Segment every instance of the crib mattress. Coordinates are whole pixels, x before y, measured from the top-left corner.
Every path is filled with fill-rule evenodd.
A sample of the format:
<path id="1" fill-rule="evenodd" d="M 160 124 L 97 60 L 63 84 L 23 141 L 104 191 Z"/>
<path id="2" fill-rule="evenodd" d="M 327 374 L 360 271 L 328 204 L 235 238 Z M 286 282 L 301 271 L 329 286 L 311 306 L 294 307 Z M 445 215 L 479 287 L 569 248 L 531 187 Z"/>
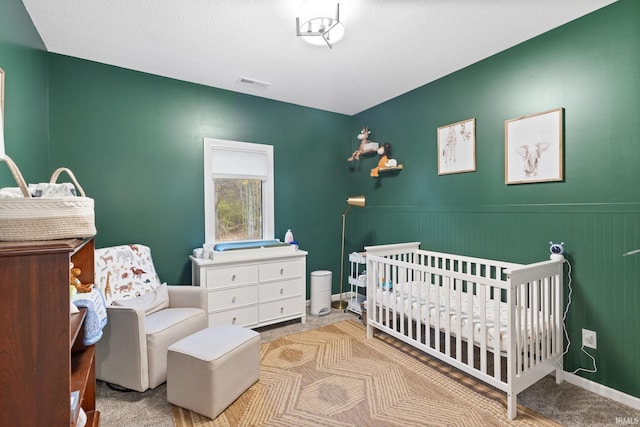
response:
<path id="1" fill-rule="evenodd" d="M 450 311 L 447 310 L 447 288 L 421 283 L 396 284 L 392 290 L 378 288 L 376 301 L 382 301 L 383 306 L 395 311 L 402 311 L 404 315 L 424 324 L 429 323 L 432 328 L 436 327 L 438 318 L 440 331 L 446 331 L 447 325 L 452 336 L 460 334 L 463 340 L 468 341 L 473 330 L 474 344 L 479 344 L 482 330 L 481 315 L 482 300 L 475 294 L 472 299 L 472 304 L 470 308 L 468 295 L 463 292 L 460 304 L 460 311 L 458 315 L 458 293 L 453 289 L 449 289 L 449 303 Z M 486 333 L 487 347 L 492 350 L 499 348 L 501 352 L 506 351 L 509 340 L 509 330 L 507 326 L 507 304 L 503 302 L 498 303 L 497 318 L 496 320 L 495 299 L 486 299 L 484 303 L 486 310 Z M 520 344 L 524 345 L 524 339 L 530 342 L 531 334 L 531 317 L 528 312 L 526 326 L 522 326 L 520 336 L 521 340 Z M 541 328 L 540 339 L 543 331 L 547 328 Z M 439 288 L 439 293 L 436 298 L 436 289 Z M 427 294 L 430 298 L 427 305 Z M 418 294 L 421 300 L 418 303 Z"/>

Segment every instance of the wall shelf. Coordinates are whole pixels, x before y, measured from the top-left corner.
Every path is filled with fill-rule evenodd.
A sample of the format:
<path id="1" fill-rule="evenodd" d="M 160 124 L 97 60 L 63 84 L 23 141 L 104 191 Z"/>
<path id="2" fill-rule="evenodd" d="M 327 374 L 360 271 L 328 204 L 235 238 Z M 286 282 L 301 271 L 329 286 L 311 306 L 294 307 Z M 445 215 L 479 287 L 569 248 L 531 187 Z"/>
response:
<path id="1" fill-rule="evenodd" d="M 399 164 L 395 167 L 389 167 L 379 168 L 378 172 L 388 172 L 392 171 L 401 170 L 403 169 L 403 165 L 401 164 Z"/>

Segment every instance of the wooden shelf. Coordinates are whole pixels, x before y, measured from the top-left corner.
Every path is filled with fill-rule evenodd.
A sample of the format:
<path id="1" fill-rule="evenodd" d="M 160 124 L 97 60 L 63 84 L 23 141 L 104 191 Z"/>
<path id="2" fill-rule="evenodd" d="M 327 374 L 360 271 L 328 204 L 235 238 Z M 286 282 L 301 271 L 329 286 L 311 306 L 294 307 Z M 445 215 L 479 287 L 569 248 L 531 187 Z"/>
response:
<path id="1" fill-rule="evenodd" d="M 404 169 L 402 164 L 398 164 L 398 166 L 394 167 L 389 167 L 379 168 L 378 171 L 381 172 L 386 172 L 400 170 Z"/>
<path id="2" fill-rule="evenodd" d="M 95 411 L 88 411 L 90 412 L 86 412 L 87 418 L 87 422 L 84 427 L 96 427 L 99 425 L 100 413 L 101 412 Z"/>
<path id="3" fill-rule="evenodd" d="M 82 405 L 78 405 L 76 413 L 72 416 L 72 420 L 77 420 L 80 407 L 84 409 L 87 414 L 95 411 L 95 350 L 94 346 L 90 346 L 81 351 L 72 353 L 71 358 L 71 366 L 70 391 L 79 391 L 79 400 Z M 93 425 L 88 423 L 86 425 Z"/>
<path id="4" fill-rule="evenodd" d="M 86 308 L 82 308 L 78 313 L 70 313 L 70 326 L 69 349 L 71 350 L 73 347 L 82 330 L 82 326 L 86 315 Z"/>

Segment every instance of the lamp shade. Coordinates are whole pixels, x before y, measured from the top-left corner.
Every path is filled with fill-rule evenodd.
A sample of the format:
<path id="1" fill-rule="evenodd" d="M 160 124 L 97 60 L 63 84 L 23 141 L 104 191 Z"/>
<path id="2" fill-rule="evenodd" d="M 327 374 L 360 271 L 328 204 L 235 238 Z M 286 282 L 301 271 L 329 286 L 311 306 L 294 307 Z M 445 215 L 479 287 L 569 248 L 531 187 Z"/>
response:
<path id="1" fill-rule="evenodd" d="M 361 196 L 356 196 L 350 197 L 347 199 L 347 203 L 349 206 L 364 207 L 365 207 L 365 196 L 363 195 L 359 195 Z"/>

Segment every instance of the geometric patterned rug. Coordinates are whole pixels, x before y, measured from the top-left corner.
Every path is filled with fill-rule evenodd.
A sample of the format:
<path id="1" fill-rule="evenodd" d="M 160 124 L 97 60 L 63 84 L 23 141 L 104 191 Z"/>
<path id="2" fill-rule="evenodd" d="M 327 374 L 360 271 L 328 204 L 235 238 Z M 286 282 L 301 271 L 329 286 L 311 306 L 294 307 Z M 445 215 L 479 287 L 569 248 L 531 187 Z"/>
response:
<path id="1" fill-rule="evenodd" d="M 506 395 L 499 391 L 379 331 L 372 340 L 366 339 L 366 329 L 361 322 L 349 320 L 281 338 L 261 345 L 260 380 L 255 384 L 214 420 L 172 405 L 172 413 L 177 427 L 294 426 L 403 426 L 485 426 L 502 425 L 525 426 L 558 426 L 558 424 L 518 404 L 518 417 L 509 424 L 506 412 Z"/>

